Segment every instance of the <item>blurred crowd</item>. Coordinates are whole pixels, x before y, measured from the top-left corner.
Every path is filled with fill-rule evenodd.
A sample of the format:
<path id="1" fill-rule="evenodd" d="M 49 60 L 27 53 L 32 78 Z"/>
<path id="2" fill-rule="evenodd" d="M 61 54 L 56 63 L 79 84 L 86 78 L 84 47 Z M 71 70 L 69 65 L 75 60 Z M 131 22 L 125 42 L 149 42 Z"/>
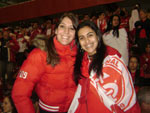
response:
<path id="1" fill-rule="evenodd" d="M 89 16 L 89 14 L 84 14 L 80 15 L 76 14 L 79 20 L 79 22 L 86 20 L 90 20 L 95 22 L 102 33 L 104 33 L 107 27 L 107 21 L 108 23 L 110 17 L 115 14 L 120 16 L 121 20 L 120 28 L 125 28 L 128 35 L 128 43 L 129 59 L 128 68 L 131 74 L 133 82 L 135 86 L 136 92 L 139 98 L 140 106 L 143 100 L 146 103 L 150 104 L 150 99 L 142 99 L 142 97 L 144 98 L 148 98 L 144 92 L 147 90 L 149 94 L 148 96 L 150 97 L 150 87 L 149 89 L 150 83 L 150 28 L 150 11 L 143 9 L 141 9 L 139 5 L 136 5 L 130 12 L 123 8 L 118 7 L 114 12 L 109 11 L 99 12 L 95 15 Z M 36 47 L 34 42 L 36 35 L 41 34 L 45 34 L 49 38 L 53 35 L 55 34 L 55 26 L 58 20 L 57 18 L 53 18 L 42 23 L 34 22 L 32 24 L 31 22 L 29 26 L 12 26 L 14 27 L 8 26 L 9 27 L 0 28 L 0 103 L 1 107 L 0 108 L 0 112 L 7 113 L 16 113 L 15 109 L 10 96 L 12 87 L 15 79 L 17 75 L 19 69 L 23 62 L 26 58 L 32 49 Z M 37 95 L 33 94 L 33 101 L 38 112 L 38 110 Z M 144 93 L 141 93 L 141 89 L 142 91 Z"/>

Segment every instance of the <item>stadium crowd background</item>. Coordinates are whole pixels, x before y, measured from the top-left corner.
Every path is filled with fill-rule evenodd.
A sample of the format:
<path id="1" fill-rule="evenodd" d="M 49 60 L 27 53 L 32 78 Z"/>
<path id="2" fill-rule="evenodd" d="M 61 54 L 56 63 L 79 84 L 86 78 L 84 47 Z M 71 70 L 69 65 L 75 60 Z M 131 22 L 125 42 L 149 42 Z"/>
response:
<path id="1" fill-rule="evenodd" d="M 86 20 L 90 20 L 95 22 L 101 31 L 101 32 L 105 32 L 110 16 L 116 14 L 120 16 L 121 22 L 120 26 L 126 29 L 128 35 L 129 55 L 129 62 L 128 67 L 131 74 L 136 91 L 139 102 L 142 107 L 141 103 L 146 100 L 146 103 L 150 105 L 150 100 L 147 98 L 150 98 L 150 41 L 150 9 L 144 9 L 140 7 L 140 4 L 137 4 L 130 9 L 132 10 L 127 10 L 126 8 L 117 6 L 116 5 L 110 8 L 112 10 L 106 10 L 102 12 L 99 10 L 89 13 L 85 11 L 81 14 L 82 13 L 75 13 L 79 21 L 80 22 Z M 45 34 L 49 39 L 55 32 L 55 26 L 59 18 L 59 14 L 51 16 L 45 17 L 42 21 L 39 19 L 35 19 L 31 21 L 24 21 L 1 25 L 0 30 L 0 52 L 5 52 L 0 54 L 0 69 L 1 67 L 0 74 L 0 112 L 5 112 L 4 109 L 9 108 L 6 104 L 8 104 L 6 98 L 5 100 L 6 96 L 9 100 L 11 100 L 10 96 L 12 87 L 17 74 L 20 67 L 32 49 L 35 48 L 35 43 L 34 43 L 36 35 L 41 34 Z M 33 93 L 32 98 L 38 113 L 38 101 L 37 96 Z M 9 49 L 9 53 L 2 51 L 3 47 Z M 11 109 L 14 107 L 13 103 L 10 103 Z M 138 24 L 142 25 L 142 28 L 139 29 Z M 142 42 L 143 39 L 147 39 L 146 42 Z"/>

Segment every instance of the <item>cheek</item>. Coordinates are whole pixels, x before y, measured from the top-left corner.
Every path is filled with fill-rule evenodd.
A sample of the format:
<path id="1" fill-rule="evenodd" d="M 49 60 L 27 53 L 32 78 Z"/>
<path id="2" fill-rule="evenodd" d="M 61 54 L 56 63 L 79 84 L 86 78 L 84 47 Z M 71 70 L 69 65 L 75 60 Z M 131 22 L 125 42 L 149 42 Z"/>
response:
<path id="1" fill-rule="evenodd" d="M 59 35 L 59 34 L 63 33 L 63 30 L 56 30 L 55 34 Z"/>
<path id="2" fill-rule="evenodd" d="M 82 49 L 83 47 L 84 49 L 84 42 L 83 41 L 79 41 L 79 43 Z"/>
<path id="3" fill-rule="evenodd" d="M 70 31 L 70 33 L 69 31 L 70 35 L 73 35 L 71 36 L 75 37 L 75 31 Z"/>

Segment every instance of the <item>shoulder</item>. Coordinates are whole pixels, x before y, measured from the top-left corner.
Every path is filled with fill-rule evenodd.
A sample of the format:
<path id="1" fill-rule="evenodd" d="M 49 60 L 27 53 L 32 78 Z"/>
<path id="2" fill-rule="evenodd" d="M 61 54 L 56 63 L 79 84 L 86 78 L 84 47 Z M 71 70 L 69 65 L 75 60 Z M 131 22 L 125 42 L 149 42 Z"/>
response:
<path id="1" fill-rule="evenodd" d="M 123 33 L 127 33 L 125 29 L 126 28 L 121 28 L 120 27 L 119 32 Z"/>
<path id="2" fill-rule="evenodd" d="M 28 59 L 30 59 L 35 60 L 43 58 L 46 58 L 46 52 L 38 48 L 33 49 L 30 53 L 29 52 Z"/>
<path id="3" fill-rule="evenodd" d="M 120 36 L 121 34 L 121 39 L 123 37 L 127 37 L 127 30 L 126 32 L 125 28 L 120 28 L 119 31 Z"/>
<path id="4" fill-rule="evenodd" d="M 120 59 L 121 58 L 121 54 L 118 52 L 119 51 L 109 46 L 106 46 L 106 50 L 107 52 L 106 56 L 110 55 L 111 56 L 117 55 Z"/>

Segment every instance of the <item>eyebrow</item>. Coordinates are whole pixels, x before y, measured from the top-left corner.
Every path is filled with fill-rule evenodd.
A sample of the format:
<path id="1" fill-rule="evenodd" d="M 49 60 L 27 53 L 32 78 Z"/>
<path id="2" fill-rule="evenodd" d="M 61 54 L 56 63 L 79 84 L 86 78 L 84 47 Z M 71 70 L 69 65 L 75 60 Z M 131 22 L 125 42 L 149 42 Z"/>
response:
<path id="1" fill-rule="evenodd" d="M 89 32 L 85 35 L 88 35 L 92 33 L 95 33 L 91 31 L 92 32 Z M 84 35 L 79 35 L 79 37 L 83 36 Z"/>
<path id="2" fill-rule="evenodd" d="M 95 32 L 90 31 L 92 32 L 88 32 L 87 35 Z"/>
<path id="3" fill-rule="evenodd" d="M 62 25 L 66 25 L 66 23 L 61 22 L 59 25 L 64 24 Z M 72 25 L 68 25 L 71 26 L 73 27 L 73 23 Z"/>

